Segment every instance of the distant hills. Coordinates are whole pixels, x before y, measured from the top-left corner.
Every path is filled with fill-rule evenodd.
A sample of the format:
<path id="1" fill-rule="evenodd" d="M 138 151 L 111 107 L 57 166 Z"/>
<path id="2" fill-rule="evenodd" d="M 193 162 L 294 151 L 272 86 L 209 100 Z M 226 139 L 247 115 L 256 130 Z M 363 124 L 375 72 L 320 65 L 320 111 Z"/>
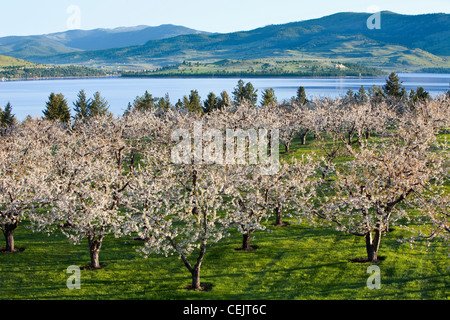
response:
<path id="1" fill-rule="evenodd" d="M 408 71 L 441 70 L 450 68 L 450 14 L 405 15 L 384 11 L 381 15 L 381 29 L 367 29 L 367 20 L 371 14 L 367 13 L 340 13 L 316 19 L 279 25 L 271 25 L 248 31 L 219 34 L 212 34 L 175 26 L 164 26 L 158 31 L 144 27 L 128 28 L 111 30 L 73 31 L 34 38 L 22 38 L 13 43 L 7 38 L 0 38 L 0 53 L 41 63 L 62 64 L 79 64 L 93 66 L 137 66 L 149 69 L 180 64 L 187 60 L 208 63 L 225 59 L 244 60 L 261 59 L 277 61 L 300 60 L 325 60 L 359 64 L 385 71 Z"/>
<path id="2" fill-rule="evenodd" d="M 47 57 L 58 54 L 79 52 L 89 50 L 98 50 L 140 45 L 152 40 L 164 39 L 187 34 L 207 34 L 204 32 L 180 26 L 166 24 L 154 27 L 149 26 L 123 27 L 112 29 L 74 30 L 43 35 L 21 36 L 12 36 L 0 38 L 0 54 L 31 60 L 41 57 Z"/>
<path id="3" fill-rule="evenodd" d="M 91 68 L 84 66 L 61 66 L 36 64 L 26 60 L 0 55 L 0 81 L 11 80 L 27 80 L 44 79 L 63 78 L 74 77 L 78 78 L 87 77 L 104 77 L 109 75 L 102 70 Z"/>

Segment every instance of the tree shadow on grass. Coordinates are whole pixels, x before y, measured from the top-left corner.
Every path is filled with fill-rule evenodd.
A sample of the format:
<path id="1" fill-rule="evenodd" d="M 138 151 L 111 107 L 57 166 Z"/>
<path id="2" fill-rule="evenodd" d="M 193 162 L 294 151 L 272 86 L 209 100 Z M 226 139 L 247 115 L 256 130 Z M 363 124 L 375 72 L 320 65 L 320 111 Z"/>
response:
<path id="1" fill-rule="evenodd" d="M 16 248 L 12 251 L 7 251 L 5 247 L 1 248 L 0 249 L 0 254 L 12 254 L 21 252 L 25 251 L 26 248 L 22 247 L 23 248 Z"/>
<path id="2" fill-rule="evenodd" d="M 381 256 L 376 259 L 378 260 L 372 261 L 374 260 L 370 260 L 366 257 L 362 257 L 350 259 L 349 261 L 353 263 L 366 263 L 370 262 L 371 263 L 375 263 L 380 262 L 386 260 L 386 257 L 382 256 Z"/>

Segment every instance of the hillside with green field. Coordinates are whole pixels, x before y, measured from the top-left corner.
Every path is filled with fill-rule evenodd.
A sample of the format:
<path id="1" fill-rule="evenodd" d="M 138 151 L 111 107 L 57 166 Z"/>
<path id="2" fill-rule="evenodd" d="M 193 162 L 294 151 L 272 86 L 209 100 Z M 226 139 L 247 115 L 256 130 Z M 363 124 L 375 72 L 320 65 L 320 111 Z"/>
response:
<path id="1" fill-rule="evenodd" d="M 90 77 L 102 77 L 107 76 L 107 73 L 101 70 L 83 66 L 65 65 L 67 66 L 53 66 L 33 63 L 29 61 L 6 56 L 0 56 L 0 80 L 23 80 L 40 79 L 57 78 Z"/>
<path id="2" fill-rule="evenodd" d="M 256 77 L 279 76 L 378 76 L 384 74 L 380 70 L 350 63 L 344 63 L 329 61 L 315 61 L 303 60 L 298 61 L 246 60 L 232 60 L 227 59 L 209 63 L 194 62 L 186 61 L 178 65 L 161 68 L 154 71 L 134 72 L 123 72 L 122 77 L 193 77 L 197 76 L 202 77 L 206 76 L 217 77 Z"/>

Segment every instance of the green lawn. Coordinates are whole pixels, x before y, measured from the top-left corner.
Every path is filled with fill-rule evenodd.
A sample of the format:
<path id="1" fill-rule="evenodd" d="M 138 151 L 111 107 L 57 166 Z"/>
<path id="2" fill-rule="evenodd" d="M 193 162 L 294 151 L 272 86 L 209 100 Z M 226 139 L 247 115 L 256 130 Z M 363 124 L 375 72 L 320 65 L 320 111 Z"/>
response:
<path id="1" fill-rule="evenodd" d="M 402 229 L 396 229 L 383 239 L 380 250 L 380 256 L 386 259 L 377 263 L 381 271 L 381 289 L 368 290 L 366 283 L 369 276 L 367 269 L 372 263 L 352 263 L 350 259 L 365 256 L 364 239 L 335 231 L 329 228 L 314 228 L 299 224 L 292 224 L 286 227 L 275 227 L 268 224 L 268 231 L 257 232 L 252 242 L 260 248 L 252 252 L 235 251 L 234 248 L 240 245 L 241 235 L 236 233 L 208 249 L 202 271 L 202 282 L 214 284 L 210 292 L 195 292 L 184 289 L 190 282 L 190 275 L 178 257 L 151 256 L 146 260 L 136 252 L 142 242 L 129 239 L 109 237 L 105 239 L 100 256 L 101 263 L 106 267 L 95 271 L 81 270 L 81 290 L 68 290 L 65 283 L 70 275 L 65 270 L 71 265 L 83 266 L 90 263 L 87 242 L 77 246 L 71 245 L 65 237 L 33 233 L 22 226 L 16 232 L 17 247 L 25 247 L 25 251 L 13 254 L 0 254 L 0 299 L 215 299 L 240 300 L 347 299 L 448 299 L 450 286 L 448 263 L 448 247 L 438 240 L 427 249 L 423 244 L 413 250 L 408 245 L 395 240 L 402 235 Z"/>
<path id="2" fill-rule="evenodd" d="M 381 289 L 368 289 L 366 284 L 369 276 L 367 269 L 373 263 L 354 263 L 349 260 L 366 256 L 364 239 L 325 227 L 313 227 L 288 219 L 292 223 L 286 227 L 274 227 L 268 222 L 266 231 L 255 232 L 252 242 L 258 249 L 251 252 L 236 251 L 235 248 L 241 245 L 242 235 L 236 232 L 208 249 L 202 268 L 202 283 L 212 283 L 213 289 L 207 292 L 195 292 L 185 289 L 191 282 L 190 274 L 176 255 L 168 257 L 153 255 L 146 259 L 135 252 L 143 243 L 127 238 L 106 237 L 100 253 L 100 262 L 106 265 L 101 270 L 81 270 L 81 290 L 68 290 L 65 284 L 70 275 L 65 272 L 70 265 L 84 266 L 90 263 L 87 241 L 74 247 L 62 234 L 48 235 L 29 231 L 27 222 L 21 224 L 15 233 L 16 247 L 26 250 L 12 254 L 0 253 L 0 299 L 117 299 L 186 300 L 190 299 L 227 300 L 307 300 L 404 299 L 444 300 L 449 298 L 450 284 L 448 246 L 439 239 L 434 240 L 429 248 L 421 242 L 412 250 L 408 243 L 401 243 L 396 240 L 408 235 L 401 228 L 396 227 L 382 238 L 379 256 L 386 259 L 377 262 L 381 272 Z M 299 156 L 312 150 L 312 140 L 308 139 L 309 146 L 300 146 L 297 139 L 292 144 L 293 153 L 281 157 Z M 2 238 L 0 247 L 5 246 Z"/>

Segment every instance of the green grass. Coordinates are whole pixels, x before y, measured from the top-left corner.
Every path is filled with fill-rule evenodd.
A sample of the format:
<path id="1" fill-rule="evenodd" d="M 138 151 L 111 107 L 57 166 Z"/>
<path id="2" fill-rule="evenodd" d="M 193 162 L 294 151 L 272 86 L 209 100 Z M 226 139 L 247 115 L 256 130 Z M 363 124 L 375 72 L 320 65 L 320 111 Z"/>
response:
<path id="1" fill-rule="evenodd" d="M 2 55 L 0 55 L 0 68 L 5 67 L 33 67 L 37 65 L 33 63 L 25 60 L 24 60 L 11 57 Z"/>
<path id="2" fill-rule="evenodd" d="M 399 243 L 395 240 L 403 235 L 401 229 L 394 230 L 381 241 L 380 256 L 387 258 L 377 263 L 381 270 L 381 290 L 371 290 L 366 287 L 368 263 L 352 263 L 350 259 L 365 256 L 364 239 L 335 231 L 330 228 L 310 227 L 293 223 L 289 226 L 280 228 L 268 225 L 269 232 L 257 232 L 252 242 L 260 248 L 252 252 L 235 251 L 234 248 L 240 245 L 241 235 L 236 233 L 208 249 L 202 270 L 202 282 L 214 284 L 210 292 L 195 292 L 184 289 L 190 282 L 190 274 L 176 256 L 165 257 L 153 255 L 146 260 L 135 251 L 143 243 L 130 239 L 106 237 L 100 255 L 100 260 L 105 267 L 96 271 L 81 270 L 81 290 L 68 290 L 65 283 L 70 275 L 65 270 L 72 265 L 84 266 L 90 263 L 87 242 L 75 246 L 70 244 L 63 235 L 51 236 L 31 232 L 21 225 L 16 233 L 17 247 L 26 247 L 25 251 L 13 254 L 0 254 L 0 299 L 149 299 L 153 300 L 192 299 L 260 300 L 329 299 L 448 299 L 450 284 L 447 252 L 448 248 L 438 240 L 426 250 L 423 244 L 413 250 L 406 244 Z"/>
<path id="3" fill-rule="evenodd" d="M 253 60 L 234 60 L 226 59 L 208 63 L 200 62 L 193 62 L 185 61 L 182 63 L 150 71 L 140 72 L 123 72 L 122 77 L 181 77 L 179 76 L 200 77 L 212 76 L 223 77 L 235 77 L 242 76 L 257 77 L 280 76 L 292 76 L 296 77 L 301 76 L 377 76 L 385 74 L 374 68 L 367 68 L 360 65 L 349 63 L 344 64 L 327 60 L 299 60 L 295 61 L 291 60 L 277 61 L 272 59 L 264 60 L 259 59 Z"/>

